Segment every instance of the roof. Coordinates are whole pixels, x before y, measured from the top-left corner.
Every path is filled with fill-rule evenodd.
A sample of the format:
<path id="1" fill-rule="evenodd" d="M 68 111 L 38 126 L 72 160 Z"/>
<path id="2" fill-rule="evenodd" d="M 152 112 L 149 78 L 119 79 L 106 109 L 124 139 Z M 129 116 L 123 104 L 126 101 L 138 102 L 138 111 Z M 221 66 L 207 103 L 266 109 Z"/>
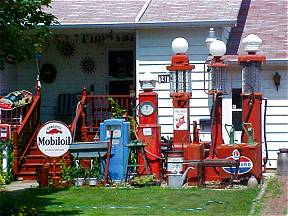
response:
<path id="1" fill-rule="evenodd" d="M 58 18 L 58 22 L 63 25 L 68 24 L 90 24 L 94 23 L 117 22 L 134 22 L 135 18 L 143 6 L 146 0 L 53 0 L 51 4 L 51 8 L 47 10 Z"/>
<path id="2" fill-rule="evenodd" d="M 225 4 L 221 3 L 221 0 L 207 0 L 203 1 L 195 0 L 172 0 L 166 1 L 162 0 L 52 0 L 51 7 L 45 11 L 52 13 L 58 18 L 58 22 L 63 25 L 80 24 L 126 23 L 134 23 L 135 21 L 139 23 L 178 22 L 176 21 L 186 22 L 201 21 L 205 22 L 210 21 L 233 20 L 235 25 L 241 1 L 242 0 L 230 0 Z"/>
<path id="3" fill-rule="evenodd" d="M 243 2 L 240 7 L 239 16 L 236 27 L 232 28 L 228 41 L 227 46 L 227 54 L 232 55 L 241 54 L 245 54 L 244 48 L 241 42 L 243 38 L 250 34 L 256 34 L 261 38 L 263 42 L 260 48 L 259 54 L 264 54 L 267 59 L 288 59 L 288 29 L 287 25 L 288 11 L 288 7 L 287 0 L 246 0 L 248 1 L 243 0 Z"/>
<path id="4" fill-rule="evenodd" d="M 152 0 L 144 14 L 141 19 L 141 22 L 158 21 L 177 21 L 200 20 L 223 20 L 236 19 L 240 8 L 241 0 L 232 0 L 226 1 L 224 5 L 222 0 L 207 0 L 203 1 L 195 0 Z"/>

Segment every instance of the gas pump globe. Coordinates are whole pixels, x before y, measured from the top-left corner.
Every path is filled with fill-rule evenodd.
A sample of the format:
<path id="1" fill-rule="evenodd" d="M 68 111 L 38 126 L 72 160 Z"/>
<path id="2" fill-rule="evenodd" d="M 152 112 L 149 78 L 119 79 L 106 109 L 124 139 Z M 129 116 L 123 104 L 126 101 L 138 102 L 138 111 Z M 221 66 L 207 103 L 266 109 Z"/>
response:
<path id="1" fill-rule="evenodd" d="M 213 57 L 212 61 L 210 65 L 211 70 L 210 71 L 210 75 L 211 79 L 209 87 L 209 91 L 213 93 L 213 92 L 218 91 L 216 92 L 221 92 L 226 95 L 229 91 L 227 83 L 228 83 L 228 65 L 224 63 L 221 59 L 221 57 L 225 54 L 226 50 L 226 46 L 224 42 L 218 40 L 214 40 L 211 44 L 209 48 L 210 53 Z"/>
<path id="2" fill-rule="evenodd" d="M 186 53 L 188 49 L 188 44 L 185 38 L 177 38 L 173 40 L 171 47 L 174 53 L 171 60 L 171 65 L 166 67 L 170 74 L 170 96 L 172 97 L 173 107 L 174 127 L 173 146 L 174 150 L 183 150 L 183 148 L 191 142 L 190 137 L 190 123 L 189 104 L 192 95 L 191 74 L 191 70 L 196 66 L 189 64 L 189 58 Z"/>
<path id="3" fill-rule="evenodd" d="M 153 79 L 151 73 L 145 73 L 142 78 L 143 79 L 139 80 L 140 85 L 142 90 L 145 91 L 153 91 L 151 90 L 155 89 L 156 84 L 156 80 Z"/>

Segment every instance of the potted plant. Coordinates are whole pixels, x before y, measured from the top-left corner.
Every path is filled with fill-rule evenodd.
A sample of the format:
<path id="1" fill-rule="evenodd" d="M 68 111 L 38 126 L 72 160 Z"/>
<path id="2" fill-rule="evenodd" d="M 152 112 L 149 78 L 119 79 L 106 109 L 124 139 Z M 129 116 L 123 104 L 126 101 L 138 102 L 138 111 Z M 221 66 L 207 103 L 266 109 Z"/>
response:
<path id="1" fill-rule="evenodd" d="M 98 182 L 100 175 L 101 171 L 99 167 L 98 166 L 94 166 L 87 171 L 87 176 L 88 184 L 91 186 L 96 186 Z"/>
<path id="2" fill-rule="evenodd" d="M 85 177 L 84 179 L 85 174 L 85 170 L 80 167 L 72 167 L 74 168 L 70 168 L 72 169 L 72 173 L 74 180 L 75 187 L 76 186 L 82 186 L 84 183 Z"/>

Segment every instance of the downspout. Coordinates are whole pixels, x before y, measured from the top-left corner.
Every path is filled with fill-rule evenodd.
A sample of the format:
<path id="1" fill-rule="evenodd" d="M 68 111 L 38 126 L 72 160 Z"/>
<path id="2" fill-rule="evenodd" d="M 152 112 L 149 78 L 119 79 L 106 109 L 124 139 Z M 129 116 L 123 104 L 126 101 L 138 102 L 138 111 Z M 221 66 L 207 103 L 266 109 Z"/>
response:
<path id="1" fill-rule="evenodd" d="M 152 0 L 146 0 L 146 1 L 141 9 L 137 15 L 134 21 L 136 23 L 138 23 L 140 19 L 141 19 L 148 7 Z"/>

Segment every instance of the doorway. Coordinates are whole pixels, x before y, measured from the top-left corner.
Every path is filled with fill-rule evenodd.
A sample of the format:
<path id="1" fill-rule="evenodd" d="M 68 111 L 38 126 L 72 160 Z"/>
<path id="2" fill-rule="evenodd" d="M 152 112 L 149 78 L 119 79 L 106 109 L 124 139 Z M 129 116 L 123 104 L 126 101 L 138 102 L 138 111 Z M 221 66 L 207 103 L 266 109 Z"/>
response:
<path id="1" fill-rule="evenodd" d="M 108 53 L 108 94 L 111 95 L 129 95 L 133 90 L 135 93 L 135 64 L 134 51 L 132 50 L 109 50 Z"/>

